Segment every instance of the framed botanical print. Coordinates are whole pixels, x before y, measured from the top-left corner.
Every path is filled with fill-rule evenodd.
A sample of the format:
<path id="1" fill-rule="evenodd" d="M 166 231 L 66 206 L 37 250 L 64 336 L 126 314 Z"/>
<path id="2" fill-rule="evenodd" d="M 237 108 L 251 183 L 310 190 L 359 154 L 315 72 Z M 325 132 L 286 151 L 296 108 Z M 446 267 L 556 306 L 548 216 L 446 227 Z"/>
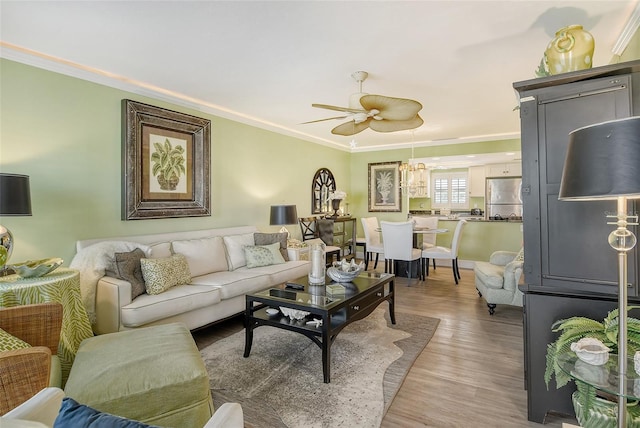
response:
<path id="1" fill-rule="evenodd" d="M 368 163 L 368 212 L 402 212 L 402 202 L 400 184 L 400 161 L 394 161 L 396 162 Z"/>
<path id="2" fill-rule="evenodd" d="M 205 119 L 129 100 L 123 100 L 123 116 L 122 215 L 123 220 L 175 217 L 210 216 L 210 121 Z"/>

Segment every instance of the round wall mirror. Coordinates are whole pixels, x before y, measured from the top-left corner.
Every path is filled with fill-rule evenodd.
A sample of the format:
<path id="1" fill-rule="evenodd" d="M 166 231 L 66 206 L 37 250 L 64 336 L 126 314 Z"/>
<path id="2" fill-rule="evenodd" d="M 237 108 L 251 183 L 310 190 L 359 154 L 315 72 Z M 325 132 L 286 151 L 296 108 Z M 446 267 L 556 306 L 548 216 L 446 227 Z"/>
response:
<path id="1" fill-rule="evenodd" d="M 325 168 L 320 168 L 315 174 L 312 183 L 312 214 L 320 214 L 327 213 L 331 211 L 330 201 L 328 199 L 329 193 L 336 191 L 336 184 L 333 175 L 329 169 Z"/>

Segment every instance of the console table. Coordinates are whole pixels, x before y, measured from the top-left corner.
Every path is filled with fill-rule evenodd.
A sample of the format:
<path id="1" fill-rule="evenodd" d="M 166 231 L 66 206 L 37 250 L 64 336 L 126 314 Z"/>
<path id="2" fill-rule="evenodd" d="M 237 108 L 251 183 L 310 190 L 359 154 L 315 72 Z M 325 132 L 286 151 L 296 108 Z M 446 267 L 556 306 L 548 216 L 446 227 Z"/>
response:
<path id="1" fill-rule="evenodd" d="M 357 235 L 357 223 L 355 217 L 347 216 L 342 216 L 338 217 L 326 217 L 334 220 L 334 240 L 333 245 L 341 248 L 341 258 L 346 255 L 345 249 L 349 247 L 349 255 L 355 255 L 355 246 Z"/>
<path id="2" fill-rule="evenodd" d="M 75 270 L 66 268 L 59 268 L 54 271 L 41 277 L 33 278 L 22 278 L 15 274 L 0 278 L 0 307 L 6 307 L 51 302 L 57 302 L 63 305 L 63 312 L 62 325 L 58 350 L 58 355 L 61 361 L 63 386 L 66 381 L 79 346 L 85 338 L 92 337 L 93 333 L 89 319 L 81 298 L 79 272 Z"/>

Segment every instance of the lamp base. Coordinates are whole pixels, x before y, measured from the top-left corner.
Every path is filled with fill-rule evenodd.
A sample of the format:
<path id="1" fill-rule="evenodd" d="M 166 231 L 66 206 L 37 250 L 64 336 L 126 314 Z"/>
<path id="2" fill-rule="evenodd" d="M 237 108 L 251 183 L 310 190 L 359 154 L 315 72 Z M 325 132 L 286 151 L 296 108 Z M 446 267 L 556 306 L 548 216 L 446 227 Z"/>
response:
<path id="1" fill-rule="evenodd" d="M 13 236 L 10 231 L 6 228 L 0 224 L 0 269 L 4 270 L 4 268 L 10 257 L 13 249 Z"/>

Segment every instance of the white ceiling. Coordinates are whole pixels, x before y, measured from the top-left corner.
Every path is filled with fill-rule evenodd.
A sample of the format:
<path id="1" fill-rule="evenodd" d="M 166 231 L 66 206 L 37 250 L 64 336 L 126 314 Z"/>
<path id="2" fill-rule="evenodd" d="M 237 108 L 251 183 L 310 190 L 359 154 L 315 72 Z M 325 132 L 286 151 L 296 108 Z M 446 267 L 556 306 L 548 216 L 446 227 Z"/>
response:
<path id="1" fill-rule="evenodd" d="M 370 73 L 363 85 L 363 92 L 414 99 L 424 104 L 420 114 L 426 123 L 414 130 L 380 134 L 368 129 L 355 135 L 357 151 L 436 144 L 514 138 L 520 134 L 517 101 L 512 82 L 532 79 L 547 45 L 558 28 L 579 23 L 592 33 L 596 42 L 594 66 L 606 65 L 612 60 L 612 50 L 635 9 L 637 1 L 321 1 L 0 1 L 0 33 L 2 57 L 163 99 L 295 137 L 349 150 L 352 137 L 335 136 L 329 131 L 341 122 L 329 121 L 304 125 L 300 123 L 335 116 L 337 112 L 310 107 L 313 102 L 347 107 L 349 95 L 359 89 L 350 74 L 361 69 Z"/>

